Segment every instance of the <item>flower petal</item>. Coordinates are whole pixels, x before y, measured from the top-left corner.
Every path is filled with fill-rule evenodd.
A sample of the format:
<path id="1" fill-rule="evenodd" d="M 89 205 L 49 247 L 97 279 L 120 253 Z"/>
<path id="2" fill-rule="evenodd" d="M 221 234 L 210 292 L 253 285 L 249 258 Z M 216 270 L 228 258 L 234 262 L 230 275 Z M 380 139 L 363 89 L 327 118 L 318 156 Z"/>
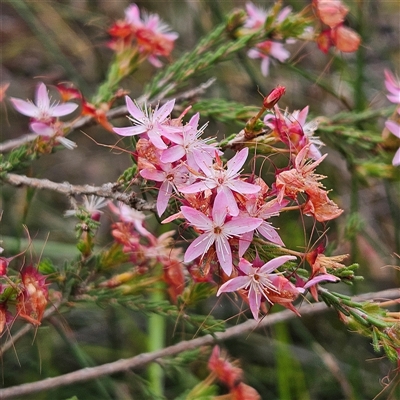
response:
<path id="1" fill-rule="evenodd" d="M 37 87 L 35 95 L 35 103 L 39 109 L 44 110 L 49 110 L 50 106 L 50 100 L 48 92 L 46 87 L 44 83 L 40 83 Z"/>
<path id="2" fill-rule="evenodd" d="M 400 164 L 400 147 L 395 154 L 395 155 L 392 161 L 392 165 L 395 166 L 399 166 Z"/>
<path id="3" fill-rule="evenodd" d="M 181 159 L 186 155 L 185 150 L 183 146 L 177 145 L 178 146 L 173 146 L 163 151 L 161 155 L 160 160 L 165 163 L 169 163 L 174 162 Z"/>
<path id="4" fill-rule="evenodd" d="M 218 296 L 222 293 L 227 292 L 231 292 L 239 290 L 245 287 L 251 280 L 252 279 L 246 276 L 239 276 L 234 278 L 233 278 L 223 284 L 219 289 L 217 293 L 217 297 Z"/>
<path id="5" fill-rule="evenodd" d="M 164 181 L 160 187 L 157 199 L 157 211 L 160 218 L 165 211 L 168 205 L 169 200 L 172 194 L 172 190 L 173 188 L 170 182 L 168 181 Z"/>
<path id="6" fill-rule="evenodd" d="M 386 121 L 385 125 L 388 130 L 397 137 L 400 138 L 400 124 L 396 123 L 395 121 L 389 120 L 390 121 Z"/>
<path id="7" fill-rule="evenodd" d="M 59 117 L 67 115 L 71 113 L 77 109 L 79 105 L 71 102 L 67 102 L 59 105 L 57 105 L 51 108 L 51 115 L 54 117 Z"/>
<path id="8" fill-rule="evenodd" d="M 259 271 L 260 274 L 270 273 L 279 267 L 287 261 L 296 259 L 296 257 L 294 256 L 280 256 L 271 260 L 262 266 Z"/>
<path id="9" fill-rule="evenodd" d="M 257 185 L 242 181 L 239 179 L 235 179 L 237 180 L 232 180 L 228 182 L 227 181 L 227 185 L 230 189 L 235 191 L 241 194 L 252 194 L 256 193 L 260 191 L 261 187 Z"/>
<path id="10" fill-rule="evenodd" d="M 210 231 L 212 228 L 212 222 L 206 215 L 199 211 L 191 207 L 183 206 L 182 205 L 181 210 L 181 211 L 185 218 L 194 226 L 204 231 Z"/>
<path id="11" fill-rule="evenodd" d="M 229 276 L 231 275 L 233 269 L 232 260 L 232 253 L 230 245 L 228 241 L 224 236 L 220 235 L 215 235 L 215 246 L 218 260 L 223 271 Z"/>
<path id="12" fill-rule="evenodd" d="M 261 294 L 259 290 L 254 290 L 254 289 L 251 285 L 248 295 L 250 309 L 252 313 L 253 317 L 256 321 L 259 320 L 259 313 L 261 302 Z"/>
<path id="13" fill-rule="evenodd" d="M 154 112 L 154 118 L 160 123 L 164 122 L 166 119 L 171 113 L 174 107 L 175 101 L 175 99 L 174 99 L 172 100 L 171 100 L 166 103 L 161 107 Z"/>
<path id="14" fill-rule="evenodd" d="M 133 127 L 114 128 L 113 129 L 116 134 L 123 136 L 132 136 L 146 132 L 146 131 L 145 127 L 141 126 L 131 126 Z"/>
<path id="15" fill-rule="evenodd" d="M 16 98 L 10 98 L 10 100 L 17 111 L 25 116 L 34 117 L 38 115 L 39 111 L 38 107 L 33 104 L 33 103 Z"/>
<path id="16" fill-rule="evenodd" d="M 188 248 L 185 253 L 184 258 L 184 262 L 189 262 L 206 253 L 214 242 L 214 235 L 209 233 L 204 233 L 194 240 Z"/>
<path id="17" fill-rule="evenodd" d="M 236 236 L 244 233 L 252 231 L 259 227 L 263 221 L 263 220 L 259 218 L 245 217 L 233 217 L 232 219 L 224 224 L 224 232 L 230 235 Z"/>
<path id="18" fill-rule="evenodd" d="M 282 240 L 278 234 L 275 230 L 275 228 L 269 223 L 265 221 L 257 228 L 257 229 L 260 234 L 266 239 L 271 242 L 277 244 L 281 246 L 285 246 Z"/>
<path id="19" fill-rule="evenodd" d="M 246 146 L 231 159 L 227 162 L 227 176 L 233 176 L 237 174 L 243 166 L 246 161 L 248 156 L 249 150 Z"/>
<path id="20" fill-rule="evenodd" d="M 129 96 L 125 96 L 126 105 L 129 113 L 131 114 L 134 119 L 138 121 L 142 121 L 144 119 L 148 119 L 144 113 L 132 100 Z"/>

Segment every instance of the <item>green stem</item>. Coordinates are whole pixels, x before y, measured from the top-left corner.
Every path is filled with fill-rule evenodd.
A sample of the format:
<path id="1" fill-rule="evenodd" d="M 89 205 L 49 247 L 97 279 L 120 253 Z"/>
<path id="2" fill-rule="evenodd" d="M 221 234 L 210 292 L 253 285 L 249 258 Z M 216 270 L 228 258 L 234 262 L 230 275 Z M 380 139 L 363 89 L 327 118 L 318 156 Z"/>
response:
<path id="1" fill-rule="evenodd" d="M 165 338 L 166 322 L 164 317 L 155 313 L 152 313 L 149 318 L 148 351 L 151 352 L 165 348 Z M 164 376 L 163 371 L 160 365 L 156 363 L 152 363 L 148 369 L 149 383 L 153 393 L 162 397 L 164 384 Z M 150 301 L 154 303 L 160 302 L 164 300 L 161 282 L 155 288 L 151 296 Z"/>

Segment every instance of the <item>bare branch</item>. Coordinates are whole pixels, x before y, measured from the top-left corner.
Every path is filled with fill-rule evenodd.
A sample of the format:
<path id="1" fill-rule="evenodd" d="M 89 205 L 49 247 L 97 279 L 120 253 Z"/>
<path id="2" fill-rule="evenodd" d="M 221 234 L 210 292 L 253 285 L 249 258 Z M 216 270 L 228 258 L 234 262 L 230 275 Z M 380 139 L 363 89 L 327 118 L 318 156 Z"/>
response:
<path id="1" fill-rule="evenodd" d="M 224 332 L 213 335 L 208 335 L 187 341 L 183 341 L 175 345 L 150 353 L 143 353 L 128 359 L 123 359 L 113 362 L 90 368 L 86 368 L 60 376 L 52 378 L 48 378 L 41 381 L 19 385 L 0 390 L 0 398 L 5 399 L 43 391 L 90 380 L 135 368 L 142 367 L 160 358 L 171 356 L 206 345 L 210 345 L 218 341 L 223 341 L 260 328 L 264 328 L 282 322 L 290 320 L 296 317 L 294 313 L 288 310 L 268 315 L 260 322 L 253 320 L 249 320 L 236 326 L 229 328 Z M 400 297 L 400 289 L 396 288 L 378 292 L 365 294 L 354 298 L 355 301 L 372 301 L 372 299 L 387 299 Z M 301 306 L 301 316 L 313 315 L 324 311 L 328 308 L 324 302 L 305 305 Z"/>
<path id="2" fill-rule="evenodd" d="M 14 186 L 27 186 L 39 189 L 47 189 L 70 196 L 79 195 L 94 195 L 122 202 L 138 210 L 145 211 L 152 211 L 156 210 L 156 204 L 153 202 L 148 202 L 140 198 L 136 197 L 136 193 L 132 192 L 122 193 L 118 191 L 119 185 L 116 183 L 106 183 L 100 186 L 84 185 L 73 185 L 67 182 L 59 183 L 51 181 L 47 179 L 41 179 L 33 178 L 22 175 L 9 173 L 0 179 Z"/>

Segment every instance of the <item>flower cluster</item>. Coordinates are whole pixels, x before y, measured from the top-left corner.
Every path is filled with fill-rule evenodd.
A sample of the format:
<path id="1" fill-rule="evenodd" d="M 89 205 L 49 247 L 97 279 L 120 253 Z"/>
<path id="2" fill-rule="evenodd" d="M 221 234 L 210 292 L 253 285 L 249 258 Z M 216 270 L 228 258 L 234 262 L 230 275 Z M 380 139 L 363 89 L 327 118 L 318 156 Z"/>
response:
<path id="1" fill-rule="evenodd" d="M 385 78 L 385 85 L 389 93 L 387 97 L 389 101 L 397 105 L 395 114 L 395 118 L 390 120 L 386 121 L 385 125 L 388 130 L 394 135 L 400 139 L 400 123 L 398 122 L 400 119 L 400 81 L 394 77 L 394 75 L 388 70 L 384 70 Z M 400 165 L 400 147 L 395 154 L 392 163 L 395 167 Z"/>
<path id="2" fill-rule="evenodd" d="M 135 4 L 131 4 L 125 11 L 125 19 L 117 21 L 108 31 L 111 37 L 109 45 L 116 53 L 121 53 L 131 49 L 136 49 L 142 58 L 147 58 L 150 63 L 157 67 L 161 67 L 162 64 L 158 57 L 168 57 L 172 52 L 174 45 L 174 41 L 178 38 L 178 34 L 170 31 L 168 25 L 161 21 L 157 14 L 145 14 L 141 18 L 139 7 Z"/>
<path id="3" fill-rule="evenodd" d="M 313 0 L 313 6 L 318 18 L 327 28 L 322 29 L 317 38 L 318 47 L 326 54 L 331 47 L 336 47 L 339 51 L 346 52 L 353 52 L 357 50 L 360 44 L 361 40 L 360 36 L 352 29 L 344 25 L 345 18 L 349 11 L 347 7 L 343 4 L 341 0 Z"/>
<path id="4" fill-rule="evenodd" d="M 170 117 L 176 101 L 171 100 L 153 110 L 146 105 L 141 107 L 126 96 L 126 103 L 133 126 L 114 129 L 116 133 L 125 136 L 139 136 L 135 152 L 139 173 L 143 178 L 153 181 L 158 190 L 157 210 L 160 217 L 164 214 L 173 195 L 175 200 L 174 207 L 177 212 L 166 218 L 165 223 L 180 218 L 198 235 L 187 247 L 183 262 L 188 263 L 190 271 L 200 269 L 205 277 L 216 273 L 224 283 L 218 293 L 233 291 L 238 291 L 250 305 L 253 316 L 257 319 L 262 303 L 279 303 L 295 311 L 292 303 L 298 295 L 318 281 L 304 282 L 299 278 L 299 289 L 283 273 L 273 274 L 275 270 L 286 262 L 297 258 L 292 256 L 280 256 L 266 263 L 250 255 L 257 251 L 256 240 L 266 241 L 277 247 L 283 247 L 284 243 L 269 220 L 279 214 L 290 201 L 299 202 L 298 194 L 306 195 L 306 202 L 298 208 L 306 215 L 311 215 L 318 221 L 323 222 L 338 217 L 342 211 L 328 197 L 320 182 L 323 177 L 314 173 L 314 169 L 326 157 L 321 157 L 316 147 L 312 152 L 311 144 L 300 123 L 305 122 L 307 108 L 297 115 L 297 126 L 289 126 L 286 117 L 281 115 L 274 120 L 266 119 L 266 124 L 277 125 L 278 121 L 285 121 L 288 135 L 291 131 L 299 136 L 303 132 L 302 140 L 297 140 L 293 160 L 293 167 L 277 172 L 275 183 L 271 189 L 263 179 L 254 174 L 246 175 L 242 173 L 249 154 L 249 149 L 244 147 L 225 163 L 221 158 L 222 151 L 209 140 L 201 138 L 206 126 L 198 128 L 200 114 L 194 114 L 186 125 L 182 120 L 187 110 L 175 120 Z M 119 238 L 125 237 L 124 248 L 128 249 L 133 244 L 140 247 L 139 240 L 133 239 L 130 228 L 126 231 L 119 225 L 118 231 Z M 328 273 L 318 280 L 338 280 Z M 136 258 L 140 251 L 136 247 L 130 251 Z M 281 139 L 291 149 L 291 141 Z M 307 161 L 313 156 L 318 159 L 312 163 Z M 296 278 L 296 272 L 291 272 L 292 277 Z M 139 225 L 136 230 L 144 229 Z"/>
<path id="5" fill-rule="evenodd" d="M 68 115 L 75 111 L 78 107 L 78 105 L 71 102 L 57 103 L 59 102 L 52 103 L 47 89 L 44 83 L 39 83 L 36 89 L 35 102 L 14 98 L 10 99 L 15 109 L 22 114 L 31 118 L 30 127 L 32 131 L 40 137 L 47 141 L 54 141 L 63 145 L 68 149 L 72 149 L 76 147 L 76 144 L 70 140 L 64 137 L 63 125 L 57 118 Z"/>

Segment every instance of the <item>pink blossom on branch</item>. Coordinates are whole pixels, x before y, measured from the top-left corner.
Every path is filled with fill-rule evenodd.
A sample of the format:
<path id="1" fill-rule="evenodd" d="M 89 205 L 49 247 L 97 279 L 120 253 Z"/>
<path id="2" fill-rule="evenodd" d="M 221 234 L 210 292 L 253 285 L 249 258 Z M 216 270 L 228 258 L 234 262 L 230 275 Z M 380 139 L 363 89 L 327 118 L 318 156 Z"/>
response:
<path id="1" fill-rule="evenodd" d="M 209 144 L 210 139 L 199 139 L 208 124 L 204 124 L 199 130 L 198 125 L 200 116 L 197 112 L 184 127 L 180 129 L 166 128 L 164 135 L 166 137 L 175 144 L 163 151 L 160 160 L 163 162 L 174 162 L 186 158 L 187 165 L 192 169 L 197 170 L 199 169 L 199 163 L 202 159 L 207 165 L 211 164 L 216 152 L 220 155 L 222 154 L 215 145 Z"/>
<path id="2" fill-rule="evenodd" d="M 217 296 L 225 292 L 232 292 L 242 290 L 246 290 L 250 309 L 255 320 L 259 320 L 259 314 L 262 298 L 272 304 L 273 304 L 269 297 L 269 293 L 274 293 L 279 296 L 280 290 L 274 283 L 275 278 L 278 277 L 285 279 L 277 273 L 273 273 L 276 269 L 288 261 L 296 259 L 296 256 L 280 256 L 260 266 L 259 265 L 261 260 L 257 257 L 255 261 L 252 263 L 242 258 L 239 263 L 239 268 L 243 275 L 239 275 L 222 284 L 217 293 Z"/>
<path id="3" fill-rule="evenodd" d="M 136 125 L 131 127 L 118 128 L 114 128 L 114 131 L 121 136 L 132 136 L 141 134 L 145 134 L 157 149 L 167 149 L 167 145 L 162 138 L 164 131 L 163 129 L 169 120 L 169 117 L 174 107 L 175 100 L 171 100 L 169 101 L 159 108 L 158 105 L 154 110 L 147 108 L 146 104 L 143 109 L 142 109 L 127 96 L 125 98 L 128 110 L 131 115 L 129 119 Z"/>
<path id="4" fill-rule="evenodd" d="M 173 192 L 177 192 L 177 186 L 184 184 L 190 179 L 188 169 L 183 165 L 178 165 L 173 167 L 171 163 L 162 163 L 159 165 L 160 169 L 152 168 L 145 168 L 140 171 L 140 175 L 146 179 L 153 180 L 157 182 L 161 182 L 161 185 L 159 189 L 157 200 L 157 212 L 160 217 L 165 211 L 168 205 L 169 200 Z"/>
<path id="5" fill-rule="evenodd" d="M 230 215 L 235 216 L 239 215 L 239 209 L 233 193 L 234 192 L 241 194 L 252 194 L 256 193 L 261 189 L 260 186 L 245 182 L 240 179 L 240 171 L 246 161 L 249 152 L 248 148 L 244 148 L 226 163 L 226 170 L 223 166 L 218 154 L 216 154 L 217 162 L 212 165 L 208 164 L 208 159 L 203 155 L 202 160 L 198 163 L 205 176 L 200 177 L 201 181 L 192 184 L 188 186 L 178 188 L 182 193 L 187 194 L 196 193 L 216 188 L 218 193 L 224 192 L 225 196 L 220 198 L 223 202 L 223 206 L 227 207 Z M 198 156 L 200 157 L 201 152 Z"/>
<path id="6" fill-rule="evenodd" d="M 255 59 L 261 59 L 261 71 L 263 76 L 268 76 L 271 59 L 275 59 L 282 63 L 286 61 L 290 56 L 290 52 L 284 48 L 282 43 L 272 41 L 268 40 L 257 44 L 255 48 L 250 49 L 247 54 L 250 58 Z"/>
<path id="7" fill-rule="evenodd" d="M 48 123 L 54 120 L 55 118 L 67 115 L 71 113 L 77 109 L 78 105 L 74 103 L 68 102 L 60 104 L 56 102 L 51 103 L 50 96 L 44 83 L 39 83 L 36 89 L 35 98 L 35 102 L 22 100 L 17 98 L 10 98 L 10 100 L 17 111 L 26 116 L 29 116 L 37 122 Z"/>
<path id="8" fill-rule="evenodd" d="M 189 224 L 202 232 L 200 236 L 193 241 L 186 251 L 184 258 L 184 262 L 189 262 L 199 257 L 203 257 L 214 243 L 217 257 L 221 267 L 226 274 L 230 276 L 233 270 L 232 259 L 232 252 L 229 240 L 232 237 L 238 237 L 242 234 L 256 229 L 263 221 L 259 218 L 243 217 L 237 217 L 227 218 L 227 209 L 224 202 L 220 198 L 225 195 L 221 192 L 215 199 L 211 218 L 199 211 L 193 208 L 185 206 L 180 207 L 183 215 L 187 220 Z"/>

